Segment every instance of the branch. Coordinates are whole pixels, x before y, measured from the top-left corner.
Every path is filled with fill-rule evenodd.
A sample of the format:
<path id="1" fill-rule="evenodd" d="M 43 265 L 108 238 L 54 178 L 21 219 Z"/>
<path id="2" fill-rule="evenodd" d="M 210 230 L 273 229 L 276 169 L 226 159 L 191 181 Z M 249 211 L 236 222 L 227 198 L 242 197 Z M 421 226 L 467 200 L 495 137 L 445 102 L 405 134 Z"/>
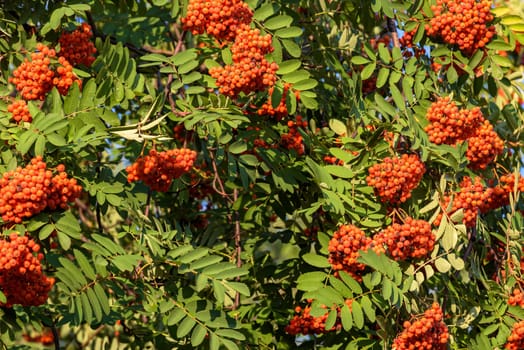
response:
<path id="1" fill-rule="evenodd" d="M 395 21 L 393 18 L 388 17 L 387 20 L 387 29 L 390 33 L 393 39 L 394 46 L 400 48 L 400 43 L 398 35 L 396 26 Z"/>
<path id="2" fill-rule="evenodd" d="M 239 269 L 242 265 L 241 254 L 242 250 L 241 241 L 240 220 L 238 211 L 235 211 L 233 216 L 234 218 L 235 230 L 234 239 L 235 237 L 236 259 L 236 264 Z M 235 310 L 239 307 L 240 303 L 240 294 L 237 290 L 235 297 L 235 301 L 233 306 L 233 310 Z M 235 202 L 238 198 L 238 189 L 235 188 L 233 194 L 233 199 Z M 241 278 L 237 277 L 237 281 Z"/>

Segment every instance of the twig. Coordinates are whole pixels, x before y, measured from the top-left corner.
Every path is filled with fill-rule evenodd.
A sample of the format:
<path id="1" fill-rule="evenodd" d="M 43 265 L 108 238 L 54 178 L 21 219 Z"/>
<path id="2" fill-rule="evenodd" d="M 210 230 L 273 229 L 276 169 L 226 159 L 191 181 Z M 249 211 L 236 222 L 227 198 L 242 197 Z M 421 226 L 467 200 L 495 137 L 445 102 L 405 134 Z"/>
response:
<path id="1" fill-rule="evenodd" d="M 53 339 L 55 350 L 60 350 L 60 346 L 59 337 L 58 331 L 53 321 L 53 325 L 50 327 L 53 335 Z"/>
<path id="2" fill-rule="evenodd" d="M 388 17 L 387 20 L 387 27 L 388 33 L 389 31 L 391 35 L 393 40 L 394 46 L 400 48 L 400 43 L 398 35 L 396 26 L 395 21 L 393 18 Z"/>
<path id="3" fill-rule="evenodd" d="M 241 239 L 240 223 L 238 210 L 233 213 L 235 228 L 235 237 L 236 259 L 236 264 L 239 268 L 242 266 L 241 253 L 242 252 Z M 233 310 L 237 309 L 240 304 L 240 294 L 237 290 L 235 297 L 235 301 L 233 306 Z M 235 202 L 238 198 L 238 189 L 235 188 L 233 192 L 233 198 Z M 241 278 L 237 277 L 237 281 Z"/>
<path id="4" fill-rule="evenodd" d="M 215 159 L 212 151 L 209 151 L 210 158 L 214 173 L 214 176 L 212 184 L 213 189 L 219 194 L 225 198 L 229 199 L 228 195 L 225 191 L 223 183 L 218 172 L 218 171 Z M 219 190 L 217 187 L 217 183 L 220 188 Z"/>

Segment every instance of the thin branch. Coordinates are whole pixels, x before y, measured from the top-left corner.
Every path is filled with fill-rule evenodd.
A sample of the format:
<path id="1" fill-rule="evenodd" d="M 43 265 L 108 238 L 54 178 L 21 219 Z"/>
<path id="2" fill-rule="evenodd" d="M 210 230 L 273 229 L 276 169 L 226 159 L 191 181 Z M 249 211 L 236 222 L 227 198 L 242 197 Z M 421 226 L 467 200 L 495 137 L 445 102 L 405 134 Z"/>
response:
<path id="1" fill-rule="evenodd" d="M 236 264 L 239 269 L 242 265 L 241 254 L 242 253 L 241 238 L 240 222 L 239 215 L 238 211 L 235 211 L 233 215 L 234 219 L 235 230 L 234 239 L 235 237 L 236 259 Z M 233 310 L 237 309 L 240 304 L 240 294 L 237 290 L 235 297 L 235 301 L 233 306 Z M 238 198 L 238 189 L 235 188 L 233 192 L 233 199 L 235 202 Z M 237 277 L 237 281 L 241 278 Z"/>
<path id="2" fill-rule="evenodd" d="M 60 350 L 60 346 L 59 337 L 58 331 L 56 326 L 53 322 L 53 325 L 50 327 L 53 335 L 53 339 L 55 350 Z"/>
<path id="3" fill-rule="evenodd" d="M 400 43 L 396 26 L 395 21 L 393 18 L 388 17 L 387 20 L 387 29 L 390 33 L 392 37 L 394 46 L 400 48 Z"/>
<path id="4" fill-rule="evenodd" d="M 213 189 L 219 194 L 225 198 L 229 199 L 229 195 L 226 192 L 222 181 L 218 172 L 218 171 L 215 159 L 212 151 L 209 151 L 209 153 L 213 170 L 214 174 L 214 176 L 212 184 Z M 217 187 L 217 182 L 219 187 L 218 189 Z"/>

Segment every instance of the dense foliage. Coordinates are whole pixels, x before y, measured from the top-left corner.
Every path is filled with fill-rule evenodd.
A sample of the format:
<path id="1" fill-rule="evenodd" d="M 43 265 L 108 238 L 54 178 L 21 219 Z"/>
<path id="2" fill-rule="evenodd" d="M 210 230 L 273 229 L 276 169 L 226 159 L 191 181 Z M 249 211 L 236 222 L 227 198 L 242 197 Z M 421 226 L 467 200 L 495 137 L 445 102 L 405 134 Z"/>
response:
<path id="1" fill-rule="evenodd" d="M 307 0 L 212 0 L 84 1 L 2 0 L 0 8 L 0 225 L 0 343 L 7 349 L 51 348 L 57 349 L 521 349 L 524 342 L 523 276 L 524 180 L 521 174 L 524 145 L 524 5 L 518 0 L 353 1 Z"/>

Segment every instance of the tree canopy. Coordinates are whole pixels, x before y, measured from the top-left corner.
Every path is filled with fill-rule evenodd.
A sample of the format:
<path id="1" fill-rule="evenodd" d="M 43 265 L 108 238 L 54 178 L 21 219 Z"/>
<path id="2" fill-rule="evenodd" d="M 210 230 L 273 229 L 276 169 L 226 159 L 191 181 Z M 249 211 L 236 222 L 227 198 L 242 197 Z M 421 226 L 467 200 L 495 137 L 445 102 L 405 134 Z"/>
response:
<path id="1" fill-rule="evenodd" d="M 524 280 L 523 276 L 524 182 L 522 175 L 524 136 L 524 4 L 518 0 L 339 1 L 323 0 L 212 0 L 84 1 L 2 0 L 0 8 L 0 262 L 0 344 L 6 349 L 114 349 L 524 349 Z"/>

